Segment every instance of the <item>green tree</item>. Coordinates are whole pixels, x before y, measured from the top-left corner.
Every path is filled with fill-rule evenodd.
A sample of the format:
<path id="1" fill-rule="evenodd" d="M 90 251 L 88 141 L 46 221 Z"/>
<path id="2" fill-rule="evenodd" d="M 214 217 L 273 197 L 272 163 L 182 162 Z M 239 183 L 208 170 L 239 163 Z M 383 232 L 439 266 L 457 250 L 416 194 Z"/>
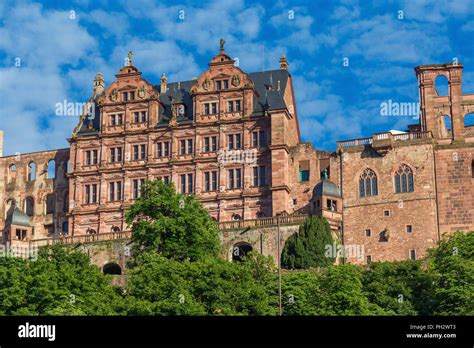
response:
<path id="1" fill-rule="evenodd" d="M 289 237 L 286 242 L 282 254 L 282 266 L 291 269 L 306 269 L 312 267 L 326 267 L 334 263 L 335 255 L 326 255 L 327 246 L 333 246 L 333 238 L 329 224 L 324 217 L 318 217 L 310 216 L 305 220 L 304 224 L 300 227 L 299 232 Z"/>
<path id="2" fill-rule="evenodd" d="M 474 315 L 474 230 L 468 233 L 458 232 L 451 235 L 445 235 L 436 249 L 429 250 L 429 269 L 434 275 L 436 280 L 434 294 L 435 307 L 434 314 L 439 315 Z"/>
<path id="3" fill-rule="evenodd" d="M 126 221 L 132 227 L 133 254 L 150 250 L 156 250 L 163 256 L 170 259 L 183 260 L 187 259 L 194 260 L 209 256 L 217 257 L 221 251 L 217 224 L 211 218 L 203 206 L 194 196 L 177 194 L 173 184 L 166 185 L 160 180 L 146 182 L 142 188 L 142 196 L 132 205 L 130 211 L 126 215 Z"/>
<path id="4" fill-rule="evenodd" d="M 246 266 L 242 263 L 233 263 L 216 258 L 202 258 L 197 261 L 179 261 L 165 258 L 154 251 L 144 252 L 139 258 L 138 266 L 130 270 L 127 293 L 129 297 L 127 313 L 133 315 L 265 315 L 275 313 L 269 305 L 270 297 L 263 285 L 256 281 L 251 270 L 252 266 Z"/>
<path id="5" fill-rule="evenodd" d="M 108 278 L 101 273 L 98 267 L 91 265 L 88 256 L 79 251 L 73 251 L 60 246 L 41 248 L 37 260 L 26 260 L 13 257 L 0 258 L 0 313 L 8 315 L 114 315 L 122 299 L 116 288 L 112 287 Z"/>
<path id="6" fill-rule="evenodd" d="M 364 286 L 364 290 L 370 302 L 376 304 L 385 310 L 387 315 L 431 315 L 432 308 L 433 278 L 431 274 L 422 270 L 420 261 L 410 261 L 390 262 L 376 262 L 369 264 L 362 276 L 362 281 Z"/>

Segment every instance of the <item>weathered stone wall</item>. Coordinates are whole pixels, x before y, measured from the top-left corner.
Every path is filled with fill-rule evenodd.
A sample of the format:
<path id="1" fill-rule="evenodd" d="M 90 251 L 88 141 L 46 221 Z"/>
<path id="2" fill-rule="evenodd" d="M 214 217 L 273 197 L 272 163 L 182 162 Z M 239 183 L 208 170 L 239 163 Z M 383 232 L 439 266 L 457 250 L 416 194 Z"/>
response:
<path id="1" fill-rule="evenodd" d="M 473 172 L 474 150 L 474 144 L 457 144 L 459 145 L 439 146 L 436 150 L 435 154 L 436 162 L 437 195 L 440 230 L 441 233 L 457 231 L 457 230 L 470 231 L 474 230 L 474 176 Z"/>
<path id="2" fill-rule="evenodd" d="M 37 239 L 57 235 L 63 230 L 63 222 L 67 221 L 66 215 L 68 200 L 68 190 L 67 163 L 69 159 L 69 149 L 62 149 L 48 151 L 0 157 L 0 230 L 4 230 L 5 218 L 13 200 L 23 212 L 27 213 L 27 200 L 33 204 L 27 215 L 31 215 L 30 222 L 33 227 L 33 237 Z M 52 202 L 54 212 L 47 214 L 46 209 L 48 193 L 54 195 Z M 55 163 L 55 178 L 48 178 L 48 163 L 52 159 Z M 34 173 L 30 168 L 34 165 Z"/>
<path id="3" fill-rule="evenodd" d="M 403 260 L 409 258 L 411 249 L 415 250 L 417 259 L 423 257 L 427 248 L 434 247 L 438 239 L 433 147 L 431 143 L 420 143 L 407 141 L 402 144 L 393 144 L 393 148 L 384 153 L 371 146 L 361 146 L 351 148 L 343 154 L 343 174 L 344 208 L 343 218 L 344 230 L 344 244 L 351 245 L 364 246 L 365 256 L 363 260 L 353 260 L 357 263 L 365 263 L 369 255 L 372 261 L 391 260 Z M 394 174 L 401 164 L 406 164 L 412 169 L 414 176 L 414 192 L 395 193 L 394 184 Z M 378 195 L 360 197 L 359 192 L 359 178 L 366 167 L 376 172 L 378 185 Z M 388 241 L 383 240 L 384 231 L 388 231 L 389 235 Z M 407 232 L 407 225 L 411 225 L 413 232 Z M 371 236 L 366 236 L 366 230 L 371 230 Z M 389 211 L 389 216 L 384 216 L 384 211 Z"/>

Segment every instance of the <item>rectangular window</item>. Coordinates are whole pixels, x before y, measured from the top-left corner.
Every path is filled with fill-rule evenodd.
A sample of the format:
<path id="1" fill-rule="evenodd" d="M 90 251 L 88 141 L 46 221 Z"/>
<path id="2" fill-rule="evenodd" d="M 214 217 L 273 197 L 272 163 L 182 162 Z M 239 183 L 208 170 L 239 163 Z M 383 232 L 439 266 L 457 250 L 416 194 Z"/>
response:
<path id="1" fill-rule="evenodd" d="M 228 149 L 233 149 L 234 147 L 234 135 L 228 135 Z"/>
<path id="2" fill-rule="evenodd" d="M 222 82 L 220 81 L 216 81 L 216 90 L 221 90 L 222 88 Z"/>
<path id="3" fill-rule="evenodd" d="M 187 142 L 187 144 L 188 154 L 192 154 L 193 152 L 193 141 L 192 139 L 188 139 Z"/>
<path id="4" fill-rule="evenodd" d="M 130 91 L 129 94 L 130 100 L 135 100 L 135 92 L 134 91 Z"/>
<path id="5" fill-rule="evenodd" d="M 186 145 L 185 140 L 180 140 L 180 153 L 183 155 L 187 154 L 186 153 Z"/>
<path id="6" fill-rule="evenodd" d="M 259 184 L 259 174 L 258 167 L 253 167 L 253 186 L 258 186 Z"/>
<path id="7" fill-rule="evenodd" d="M 365 231 L 366 237 L 370 237 L 371 235 L 371 229 L 366 229 Z"/>
<path id="8" fill-rule="evenodd" d="M 145 182 L 145 179 L 143 178 L 141 179 L 140 180 L 140 195 L 143 195 L 143 191 Z"/>
<path id="9" fill-rule="evenodd" d="M 123 123 L 123 116 L 121 113 L 117 115 L 117 125 L 122 125 Z"/>
<path id="10" fill-rule="evenodd" d="M 253 138 L 253 142 L 252 143 L 253 147 L 258 147 L 258 132 L 253 132 L 252 134 Z"/>
<path id="11" fill-rule="evenodd" d="M 216 114 L 217 112 L 217 103 L 212 103 L 212 114 Z"/>
<path id="12" fill-rule="evenodd" d="M 92 187 L 92 203 L 97 203 L 97 184 L 93 184 Z"/>
<path id="13" fill-rule="evenodd" d="M 163 154 L 162 151 L 163 149 L 162 150 L 163 145 L 162 147 L 163 144 L 160 142 L 158 143 L 157 144 L 157 156 L 158 158 L 162 158 Z"/>
<path id="14" fill-rule="evenodd" d="M 122 95 L 123 102 L 124 100 L 125 102 L 128 101 L 128 93 L 127 92 L 123 92 Z"/>
<path id="15" fill-rule="evenodd" d="M 234 106 L 234 102 L 232 101 L 228 101 L 228 112 L 232 112 L 234 111 L 233 104 Z"/>
<path id="16" fill-rule="evenodd" d="M 299 164 L 299 182 L 306 182 L 310 180 L 310 162 L 308 161 L 301 161 Z"/>
<path id="17" fill-rule="evenodd" d="M 265 186 L 266 184 L 266 167 L 264 166 L 260 166 L 259 168 L 260 172 L 259 177 L 260 182 L 260 186 Z"/>
<path id="18" fill-rule="evenodd" d="M 122 162 L 122 149 L 123 148 L 119 147 L 117 149 L 117 160 L 118 162 Z"/>
<path id="19" fill-rule="evenodd" d="M 183 195 L 186 191 L 186 175 L 182 174 L 181 176 L 180 174 L 181 184 L 181 193 L 183 193 Z"/>
<path id="20" fill-rule="evenodd" d="M 165 142 L 164 145 L 164 155 L 165 157 L 169 157 L 169 144 L 170 146 L 169 142 Z"/>
<path id="21" fill-rule="evenodd" d="M 204 113 L 205 115 L 209 115 L 210 113 L 210 105 L 209 103 L 205 103 L 204 106 Z"/>
<path id="22" fill-rule="evenodd" d="M 205 191 L 208 192 L 209 192 L 211 188 L 210 177 L 210 172 L 206 172 L 204 173 L 205 175 Z"/>
<path id="23" fill-rule="evenodd" d="M 146 115 L 147 117 L 147 115 L 146 111 L 142 111 L 141 114 L 141 122 L 145 123 L 147 119 Z"/>
<path id="24" fill-rule="evenodd" d="M 113 164 L 115 161 L 115 148 L 111 148 L 110 151 L 110 160 Z"/>
<path id="25" fill-rule="evenodd" d="M 241 174 L 241 169 L 239 168 L 237 169 L 236 170 L 236 188 L 240 188 L 242 187 Z"/>
<path id="26" fill-rule="evenodd" d="M 85 162 L 86 166 L 89 166 L 91 163 L 91 151 L 86 151 L 85 154 Z"/>
<path id="27" fill-rule="evenodd" d="M 236 112 L 240 112 L 241 110 L 241 102 L 240 100 L 236 100 L 235 103 L 235 110 Z"/>
<path id="28" fill-rule="evenodd" d="M 98 163 L 98 150 L 93 150 L 93 163 L 94 165 Z"/>
<path id="29" fill-rule="evenodd" d="M 116 124 L 116 115 L 112 114 L 114 115 L 111 115 L 110 119 L 111 119 L 110 125 L 113 126 L 117 125 Z"/>
<path id="30" fill-rule="evenodd" d="M 236 134 L 235 137 L 235 147 L 236 149 L 240 149 L 241 147 L 241 134 Z"/>
<path id="31" fill-rule="evenodd" d="M 204 152 L 209 152 L 210 150 L 210 139 L 209 137 L 205 137 L 204 140 Z"/>
<path id="32" fill-rule="evenodd" d="M 109 199 L 110 201 L 114 201 L 115 199 L 115 183 L 113 182 L 112 181 L 109 185 Z"/>
<path id="33" fill-rule="evenodd" d="M 163 182 L 166 184 L 170 183 L 169 182 L 169 176 L 163 176 Z"/>
<path id="34" fill-rule="evenodd" d="M 139 197 L 139 184 L 138 179 L 134 179 L 133 182 L 133 198 L 136 199 Z"/>
<path id="35" fill-rule="evenodd" d="M 212 150 L 214 153 L 217 149 L 217 138 L 218 137 L 214 136 L 212 138 Z"/>
<path id="36" fill-rule="evenodd" d="M 142 160 L 146 159 L 146 145 L 142 144 L 141 146 L 140 144 L 140 157 Z"/>
<path id="37" fill-rule="evenodd" d="M 134 123 L 138 123 L 139 121 L 139 112 L 135 112 L 133 113 L 134 117 Z"/>
<path id="38" fill-rule="evenodd" d="M 412 225 L 406 225 L 406 232 L 408 233 L 412 233 L 413 229 Z"/>
<path id="39" fill-rule="evenodd" d="M 389 217 L 390 215 L 390 211 L 388 210 L 384 210 L 384 214 L 383 212 L 384 217 Z"/>
<path id="40" fill-rule="evenodd" d="M 139 158 L 139 146 L 137 145 L 133 145 L 133 158 L 134 160 L 138 160 Z"/>
<path id="41" fill-rule="evenodd" d="M 217 171 L 213 171 L 212 174 L 212 191 L 216 191 L 217 189 Z"/>
<path id="42" fill-rule="evenodd" d="M 86 185 L 85 188 L 85 203 L 88 204 L 90 203 L 90 185 Z"/>
<path id="43" fill-rule="evenodd" d="M 235 185 L 234 178 L 234 169 L 229 169 L 228 173 L 229 175 L 229 189 L 234 189 Z"/>
<path id="44" fill-rule="evenodd" d="M 228 80 L 223 80 L 223 87 L 224 89 L 228 89 Z"/>
<path id="45" fill-rule="evenodd" d="M 414 249 L 410 249 L 409 254 L 410 259 L 412 260 L 416 260 L 416 250 Z"/>
<path id="46" fill-rule="evenodd" d="M 371 255 L 367 255 L 366 259 L 367 261 L 367 263 L 371 263 L 372 261 L 372 259 Z"/>
<path id="47" fill-rule="evenodd" d="M 122 200 L 122 182 L 118 181 L 120 182 L 116 182 L 117 190 L 117 200 Z"/>
<path id="48" fill-rule="evenodd" d="M 192 193 L 193 191 L 193 174 L 189 174 L 187 175 L 188 185 L 188 193 Z"/>

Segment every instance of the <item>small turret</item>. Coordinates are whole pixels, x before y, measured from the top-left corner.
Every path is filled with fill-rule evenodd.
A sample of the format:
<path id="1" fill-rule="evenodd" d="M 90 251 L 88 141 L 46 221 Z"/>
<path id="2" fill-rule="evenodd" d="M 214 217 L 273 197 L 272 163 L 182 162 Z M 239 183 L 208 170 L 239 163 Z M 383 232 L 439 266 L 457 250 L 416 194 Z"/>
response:
<path id="1" fill-rule="evenodd" d="M 283 53 L 280 59 L 279 58 L 280 69 L 283 69 L 288 70 L 288 68 L 289 64 L 287 59 L 284 53 Z"/>
<path id="2" fill-rule="evenodd" d="M 102 73 L 100 72 L 98 72 L 95 77 L 94 82 L 93 89 L 94 97 L 102 94 L 105 88 L 105 84 Z"/>
<path id="3" fill-rule="evenodd" d="M 165 75 L 165 73 L 163 73 L 161 78 L 160 89 L 160 93 L 166 93 L 167 91 L 167 79 Z"/>

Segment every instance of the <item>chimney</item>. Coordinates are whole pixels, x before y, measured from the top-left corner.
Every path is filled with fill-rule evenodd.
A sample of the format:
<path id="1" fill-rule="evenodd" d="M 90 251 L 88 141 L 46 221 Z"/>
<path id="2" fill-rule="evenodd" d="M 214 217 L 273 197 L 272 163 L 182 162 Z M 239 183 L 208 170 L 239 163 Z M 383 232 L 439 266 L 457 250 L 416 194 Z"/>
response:
<path id="1" fill-rule="evenodd" d="M 288 70 L 288 65 L 289 67 L 288 61 L 284 53 L 283 53 L 279 61 L 280 65 L 280 69 L 283 69 Z"/>
<path id="2" fill-rule="evenodd" d="M 105 84 L 102 73 L 100 72 L 98 72 L 95 77 L 94 82 L 93 91 L 94 97 L 99 95 L 102 94 L 105 88 Z"/>
<path id="3" fill-rule="evenodd" d="M 3 157 L 3 130 L 0 129 L 0 157 Z"/>
<path id="4" fill-rule="evenodd" d="M 167 89 L 167 79 L 165 75 L 165 73 L 163 73 L 161 79 L 160 89 L 160 93 L 166 93 Z"/>

